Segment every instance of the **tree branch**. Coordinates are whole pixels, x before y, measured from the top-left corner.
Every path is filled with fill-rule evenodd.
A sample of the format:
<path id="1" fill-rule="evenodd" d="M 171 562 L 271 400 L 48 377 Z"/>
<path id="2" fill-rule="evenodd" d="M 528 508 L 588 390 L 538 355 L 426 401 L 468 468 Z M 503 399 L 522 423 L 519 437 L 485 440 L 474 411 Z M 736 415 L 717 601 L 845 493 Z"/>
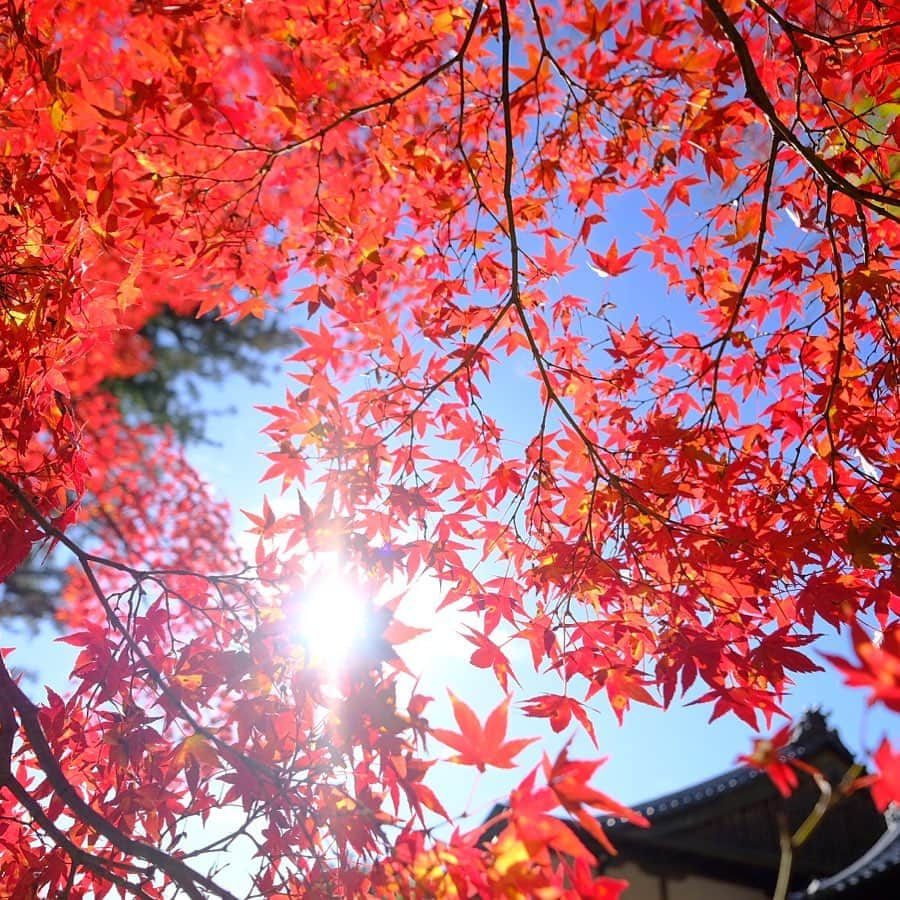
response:
<path id="1" fill-rule="evenodd" d="M 737 57 L 745 82 L 746 95 L 766 117 L 775 136 L 794 149 L 831 189 L 842 193 L 878 214 L 900 223 L 900 197 L 878 194 L 858 187 L 836 171 L 814 150 L 803 143 L 780 117 L 760 78 L 757 68 L 746 42 L 736 25 L 718 0 L 702 0 L 721 27 L 732 46 Z M 886 205 L 899 211 L 885 209 Z"/>

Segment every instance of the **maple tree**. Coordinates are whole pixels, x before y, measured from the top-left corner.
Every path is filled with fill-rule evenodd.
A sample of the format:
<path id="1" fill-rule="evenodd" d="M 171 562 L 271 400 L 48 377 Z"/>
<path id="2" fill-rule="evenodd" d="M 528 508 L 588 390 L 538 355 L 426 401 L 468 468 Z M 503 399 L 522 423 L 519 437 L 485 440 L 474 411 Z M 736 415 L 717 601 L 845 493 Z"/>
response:
<path id="1" fill-rule="evenodd" d="M 392 600 L 373 611 L 376 633 L 334 680 L 290 626 L 324 553 L 371 591 L 430 573 L 442 582 L 444 605 L 465 611 L 473 666 L 491 671 L 506 693 L 515 682 L 510 647 L 523 642 L 549 689 L 523 706 L 558 732 L 574 721 L 592 733 L 589 702 L 603 694 L 620 718 L 632 703 L 668 704 L 682 694 L 756 726 L 769 725 L 794 674 L 818 667 L 809 649 L 820 629 L 850 632 L 861 665 L 831 658 L 874 701 L 896 710 L 900 647 L 897 640 L 898 330 L 900 7 L 891 0 L 698 0 L 330 2 L 279 0 L 6 0 L 0 32 L 0 187 L 0 578 L 9 577 L 39 542 L 65 546 L 74 559 L 61 604 L 68 643 L 78 649 L 70 693 L 33 700 L 0 663 L 0 896 L 234 895 L 215 871 L 222 854 L 243 841 L 253 845 L 253 896 L 619 896 L 622 883 L 591 877 L 589 851 L 551 813 L 561 807 L 604 840 L 591 812 L 630 813 L 587 783 L 598 763 L 548 759 L 515 790 L 493 842 L 477 827 L 437 840 L 429 823 L 445 809 L 425 779 L 442 740 L 465 766 L 513 765 L 525 739 L 504 742 L 509 698 L 482 724 L 462 700 L 453 700 L 459 731 L 430 729 L 424 695 L 398 701 L 405 628 Z M 269 477 L 285 496 L 248 519 L 259 546 L 247 562 L 228 536 L 228 518 L 165 430 L 128 423 L 104 384 L 148 369 L 140 330 L 165 308 L 180 316 L 273 317 L 286 302 L 302 319 L 284 404 L 268 407 Z M 661 304 L 631 310 L 613 280 L 642 266 L 654 272 Z M 896 798 L 900 757 L 888 740 L 876 752 L 878 803 Z M 217 809 L 240 813 L 232 831 L 202 838 Z M 529 397 L 514 428 L 501 416 L 504 393 Z M 86 519 L 96 527 L 81 544 L 66 529 Z"/>
<path id="2" fill-rule="evenodd" d="M 237 327 L 225 327 L 212 315 L 199 319 L 187 315 L 177 316 L 164 307 L 139 329 L 135 350 L 140 351 L 144 368 L 101 381 L 101 388 L 115 397 L 122 420 L 133 425 L 149 423 L 170 431 L 185 444 L 210 444 L 209 427 L 213 417 L 227 414 L 233 408 L 198 409 L 203 390 L 239 375 L 254 385 L 265 385 L 273 374 L 272 355 L 276 348 L 292 346 L 293 334 L 285 325 L 245 318 Z M 43 548 L 36 545 L 29 558 L 5 579 L 0 597 L 0 620 L 9 619 L 18 625 L 27 624 L 34 632 L 54 619 L 65 578 L 64 560 L 48 560 Z M 69 536 L 80 541 L 98 519 L 96 505 L 92 516 L 80 521 L 81 530 L 69 531 Z M 80 503 L 91 505 L 90 499 L 82 497 Z"/>

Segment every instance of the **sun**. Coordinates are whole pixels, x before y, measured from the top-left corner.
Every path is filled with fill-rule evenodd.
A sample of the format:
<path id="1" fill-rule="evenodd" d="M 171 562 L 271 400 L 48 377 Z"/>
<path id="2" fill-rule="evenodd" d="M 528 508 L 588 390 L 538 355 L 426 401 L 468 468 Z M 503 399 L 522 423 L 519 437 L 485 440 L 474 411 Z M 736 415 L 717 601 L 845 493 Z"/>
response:
<path id="1" fill-rule="evenodd" d="M 302 597 L 295 624 L 312 663 L 330 674 L 335 674 L 346 667 L 366 637 L 371 617 L 371 606 L 358 583 L 352 577 L 333 570 L 320 573 L 314 577 Z"/>
<path id="2" fill-rule="evenodd" d="M 426 682 L 438 684 L 448 671 L 457 671 L 461 663 L 471 656 L 472 646 L 464 637 L 465 614 L 452 609 L 440 609 L 444 591 L 437 579 L 426 575 L 406 584 L 399 577 L 387 583 L 375 584 L 330 553 L 327 558 L 317 558 L 307 570 L 306 582 L 294 594 L 290 616 L 292 633 L 302 651 L 305 664 L 319 669 L 327 682 L 336 683 L 341 675 L 349 671 L 368 671 L 396 653 L 402 674 L 410 677 L 410 689 L 421 690 Z"/>

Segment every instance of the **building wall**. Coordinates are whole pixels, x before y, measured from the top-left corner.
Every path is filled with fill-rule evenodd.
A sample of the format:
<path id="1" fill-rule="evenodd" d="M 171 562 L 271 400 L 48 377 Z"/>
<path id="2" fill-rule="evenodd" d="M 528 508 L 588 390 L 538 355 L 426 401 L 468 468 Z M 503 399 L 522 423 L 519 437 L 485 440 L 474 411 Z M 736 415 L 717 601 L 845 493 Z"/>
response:
<path id="1" fill-rule="evenodd" d="M 622 878 L 630 882 L 630 886 L 623 895 L 623 900 L 770 900 L 770 895 L 764 891 L 700 876 L 690 875 L 682 878 L 664 877 L 649 874 L 633 863 L 626 862 L 620 865 L 608 866 L 605 873 L 612 877 Z"/>

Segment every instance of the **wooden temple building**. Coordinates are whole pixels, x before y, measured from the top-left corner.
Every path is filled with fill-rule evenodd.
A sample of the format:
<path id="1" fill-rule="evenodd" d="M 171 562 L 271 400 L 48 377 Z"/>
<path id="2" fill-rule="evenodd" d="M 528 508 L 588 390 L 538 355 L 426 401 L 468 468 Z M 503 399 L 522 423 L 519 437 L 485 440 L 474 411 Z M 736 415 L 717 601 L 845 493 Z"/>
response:
<path id="1" fill-rule="evenodd" d="M 779 821 L 786 821 L 792 832 L 805 820 L 822 795 L 811 777 L 800 773 L 800 785 L 789 798 L 783 798 L 765 773 L 743 765 L 707 781 L 635 806 L 652 824 L 644 830 L 614 817 L 600 821 L 619 854 L 611 856 L 573 825 L 598 859 L 598 872 L 630 881 L 624 900 L 772 900 L 780 862 Z M 900 816 L 882 815 L 875 806 L 868 790 L 861 789 L 836 801 L 792 858 L 789 900 L 900 900 Z M 783 754 L 811 764 L 837 786 L 854 763 L 853 756 L 819 711 L 811 711 L 798 723 Z"/>
<path id="2" fill-rule="evenodd" d="M 783 817 L 793 832 L 816 805 L 821 793 L 811 777 L 800 774 L 800 785 L 788 799 L 783 798 L 766 774 L 745 765 L 688 788 L 641 804 L 637 808 L 653 825 L 644 830 L 613 818 L 602 823 L 620 855 L 611 858 L 595 847 L 602 872 L 627 879 L 632 884 L 623 897 L 634 900 L 771 900 L 781 858 L 778 820 Z M 878 812 L 867 789 L 842 798 L 826 813 L 805 844 L 792 855 L 790 900 L 833 898 L 844 900 L 900 900 L 900 827 Z M 821 712 L 812 711 L 799 721 L 784 755 L 812 764 L 836 787 L 855 760 Z"/>

